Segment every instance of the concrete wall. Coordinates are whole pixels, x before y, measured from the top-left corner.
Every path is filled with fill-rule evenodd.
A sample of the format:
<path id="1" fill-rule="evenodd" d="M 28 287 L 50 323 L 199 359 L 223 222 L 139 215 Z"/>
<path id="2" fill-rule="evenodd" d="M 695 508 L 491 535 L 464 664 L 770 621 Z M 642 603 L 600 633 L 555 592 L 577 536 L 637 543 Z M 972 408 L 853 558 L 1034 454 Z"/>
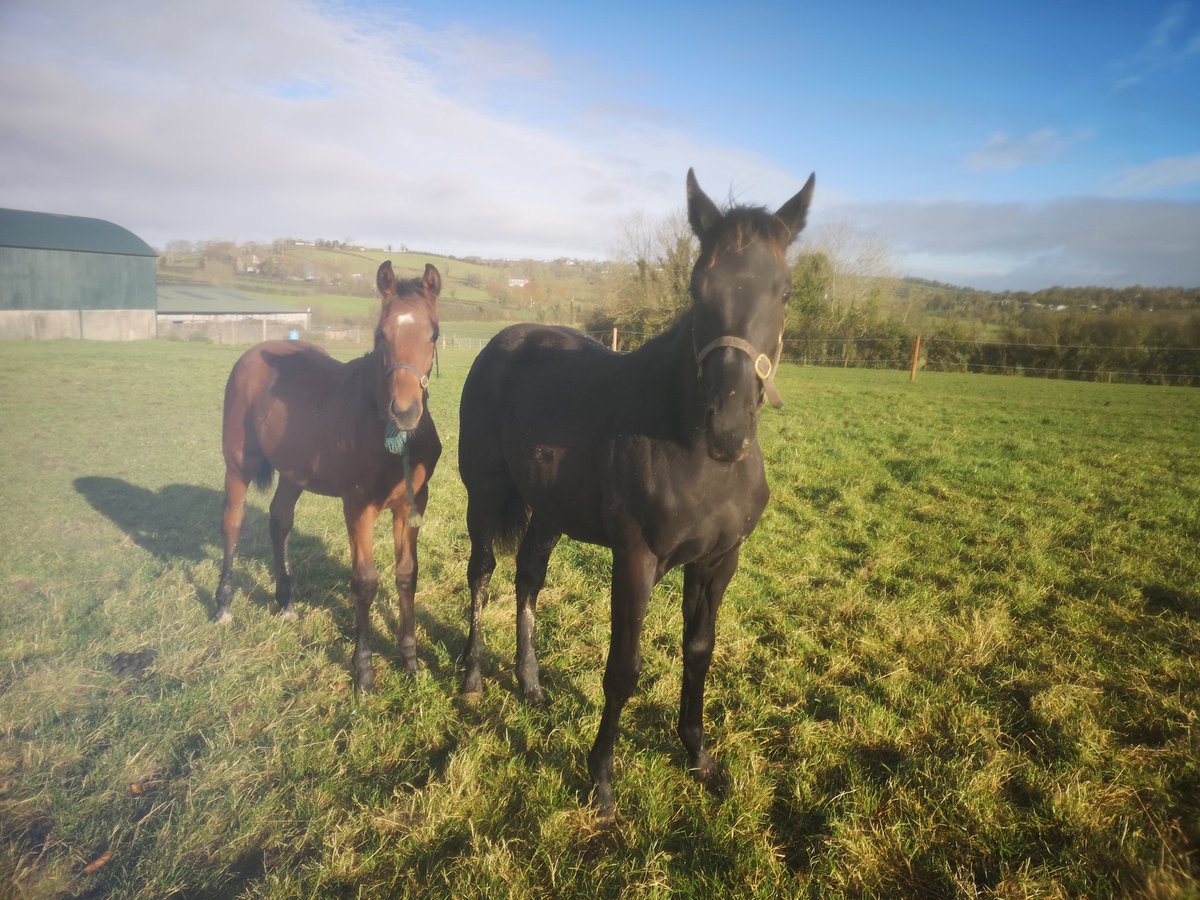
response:
<path id="1" fill-rule="evenodd" d="M 111 310 L 91 309 L 75 310 L 0 310 L 0 339 L 82 339 L 112 341 L 152 338 L 156 336 L 156 317 L 153 309 L 121 309 Z"/>
<path id="2" fill-rule="evenodd" d="M 155 338 L 157 328 L 155 311 L 151 309 L 122 309 L 120 310 L 80 310 L 81 338 L 90 340 L 121 341 Z"/>
<path id="3" fill-rule="evenodd" d="M 206 340 L 222 344 L 252 344 L 260 341 L 286 339 L 294 332 L 308 330 L 310 317 L 305 313 L 285 313 L 277 315 L 267 314 L 258 317 L 241 315 L 214 315 L 210 316 L 158 314 L 158 337 L 177 340 Z"/>

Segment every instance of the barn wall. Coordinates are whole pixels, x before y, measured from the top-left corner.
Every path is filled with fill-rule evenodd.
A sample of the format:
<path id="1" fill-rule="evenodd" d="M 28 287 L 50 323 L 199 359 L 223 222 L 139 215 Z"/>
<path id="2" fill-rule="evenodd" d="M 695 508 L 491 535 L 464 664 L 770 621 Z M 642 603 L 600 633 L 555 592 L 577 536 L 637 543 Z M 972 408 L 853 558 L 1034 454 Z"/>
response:
<path id="1" fill-rule="evenodd" d="M 128 340 L 152 338 L 156 336 L 156 316 L 154 310 L 130 309 L 100 310 L 0 310 L 0 339 L 24 339 L 47 340 L 53 339 Z"/>
<path id="2" fill-rule="evenodd" d="M 155 309 L 157 300 L 155 259 L 150 257 L 71 251 L 0 247 L 0 310 L 74 310 Z"/>
<path id="3" fill-rule="evenodd" d="M 78 310 L 8 310 L 0 309 L 0 339 L 28 339 L 45 340 L 67 338 L 78 338 L 80 334 L 80 318 Z"/>
<path id="4" fill-rule="evenodd" d="M 122 341 L 155 338 L 157 325 L 155 309 L 129 309 L 95 310 L 80 310 L 80 335 L 83 339 L 109 341 Z"/>

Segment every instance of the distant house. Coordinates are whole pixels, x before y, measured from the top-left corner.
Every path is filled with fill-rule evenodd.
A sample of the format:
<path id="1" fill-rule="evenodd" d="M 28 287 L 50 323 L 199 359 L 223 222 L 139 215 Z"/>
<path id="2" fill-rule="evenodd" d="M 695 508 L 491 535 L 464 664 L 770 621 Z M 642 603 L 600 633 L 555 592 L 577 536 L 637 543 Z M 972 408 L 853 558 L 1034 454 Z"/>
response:
<path id="1" fill-rule="evenodd" d="M 510 278 L 508 281 L 508 286 L 515 288 L 523 288 L 529 284 L 529 279 L 521 278 Z"/>
<path id="2" fill-rule="evenodd" d="M 0 338 L 83 338 L 101 340 L 126 340 L 156 336 L 156 253 L 148 244 L 123 227 L 97 219 L 0 208 Z"/>

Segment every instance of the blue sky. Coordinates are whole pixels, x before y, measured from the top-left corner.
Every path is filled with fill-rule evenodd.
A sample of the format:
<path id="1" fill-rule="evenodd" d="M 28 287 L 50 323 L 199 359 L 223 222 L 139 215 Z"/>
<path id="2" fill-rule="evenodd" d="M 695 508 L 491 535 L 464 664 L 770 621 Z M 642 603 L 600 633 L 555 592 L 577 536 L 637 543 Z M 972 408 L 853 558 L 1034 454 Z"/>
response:
<path id="1" fill-rule="evenodd" d="M 110 218 L 160 247 L 171 239 L 337 238 L 462 255 L 602 257 L 613 253 L 631 216 L 664 217 L 682 209 L 684 175 L 690 165 L 713 198 L 777 206 L 816 171 L 817 193 L 805 245 L 851 256 L 858 242 L 887 247 L 889 271 L 991 289 L 1035 289 L 1060 284 L 1200 286 L 1200 2 L 894 4 L 630 3 L 587 4 L 407 2 L 89 3 L 5 0 L 0 6 L 0 206 Z"/>

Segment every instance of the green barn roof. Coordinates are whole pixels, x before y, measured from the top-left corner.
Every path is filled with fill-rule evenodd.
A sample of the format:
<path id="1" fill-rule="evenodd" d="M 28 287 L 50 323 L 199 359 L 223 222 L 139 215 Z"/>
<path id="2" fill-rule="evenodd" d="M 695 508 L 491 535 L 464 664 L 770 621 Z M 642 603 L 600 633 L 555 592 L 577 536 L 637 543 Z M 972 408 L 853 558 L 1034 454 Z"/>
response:
<path id="1" fill-rule="evenodd" d="M 0 208 L 0 247 L 73 251 L 149 257 L 157 256 L 155 251 L 141 239 L 123 227 L 98 219 Z"/>
<path id="2" fill-rule="evenodd" d="M 157 289 L 158 311 L 162 314 L 239 314 L 248 315 L 288 312 L 305 312 L 307 307 L 285 299 L 275 300 L 262 299 L 231 289 L 206 285 L 176 284 L 159 284 Z"/>

